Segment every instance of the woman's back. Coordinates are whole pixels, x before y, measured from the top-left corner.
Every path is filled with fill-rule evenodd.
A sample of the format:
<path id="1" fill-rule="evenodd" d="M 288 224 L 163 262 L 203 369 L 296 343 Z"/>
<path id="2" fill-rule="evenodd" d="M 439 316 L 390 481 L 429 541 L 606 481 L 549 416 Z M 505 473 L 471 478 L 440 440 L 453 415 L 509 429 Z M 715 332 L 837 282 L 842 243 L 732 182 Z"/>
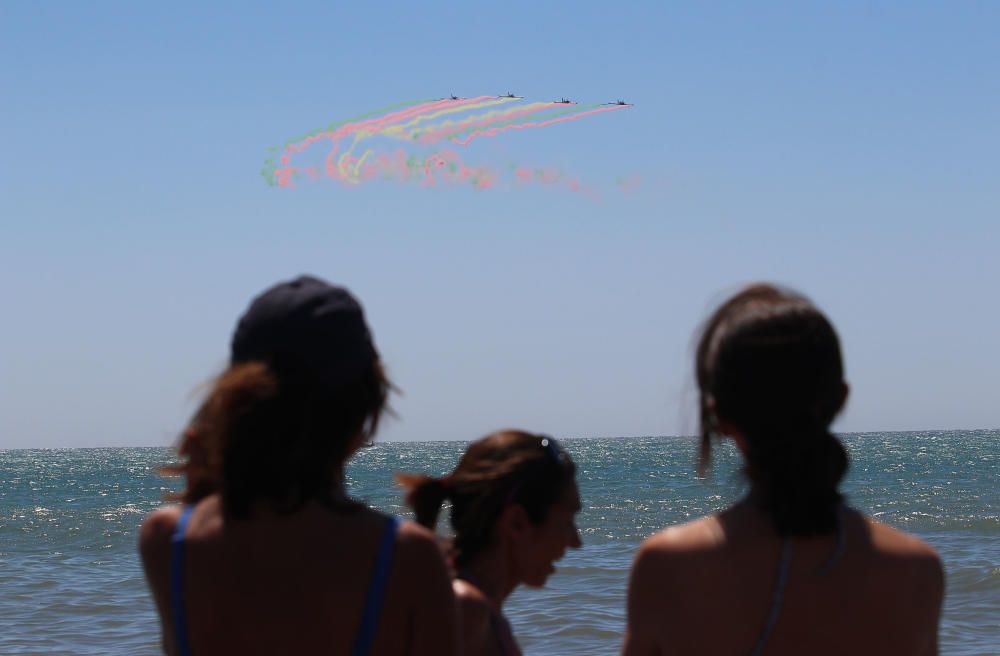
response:
<path id="1" fill-rule="evenodd" d="M 839 340 L 833 325 L 806 297 L 761 283 L 746 288 L 720 305 L 707 321 L 697 345 L 695 368 L 701 415 L 701 471 L 707 470 L 716 440 L 731 439 L 741 454 L 750 491 L 744 500 L 723 513 L 664 531 L 645 542 L 634 565 L 629 600 L 629 625 L 625 653 L 631 655 L 669 653 L 758 654 L 935 654 L 944 576 L 936 553 L 917 539 L 874 522 L 847 508 L 839 486 L 849 466 L 849 453 L 829 428 L 849 397 Z"/>
<path id="2" fill-rule="evenodd" d="M 842 511 L 842 538 L 837 535 L 789 539 L 786 576 L 780 574 L 785 541 L 775 535 L 767 519 L 746 502 L 722 513 L 663 531 L 644 543 L 633 568 L 629 615 L 635 634 L 625 654 L 752 654 L 760 643 L 765 654 L 936 654 L 936 625 L 944 578 L 935 552 L 917 539 L 870 520 L 851 510 Z"/>
<path id="3" fill-rule="evenodd" d="M 403 523 L 393 538 L 388 559 L 383 544 L 391 525 L 388 517 L 364 508 L 338 514 L 312 502 L 293 514 L 261 514 L 248 521 L 223 521 L 218 497 L 212 496 L 196 506 L 183 535 L 182 598 L 190 650 L 194 654 L 259 654 L 300 653 L 349 654 L 363 632 L 362 617 L 371 595 L 382 596 L 372 637 L 370 654 L 451 653 L 454 649 L 453 624 L 440 621 L 453 615 L 453 599 L 441 554 L 429 532 L 413 523 Z M 173 506 L 151 516 L 144 525 L 141 546 L 158 605 L 168 613 L 170 628 L 164 635 L 168 653 L 176 653 L 177 624 L 171 591 L 172 548 L 181 509 Z M 375 573 L 380 564 L 388 568 L 383 592 Z"/>
<path id="4" fill-rule="evenodd" d="M 160 616 L 165 650 L 173 655 L 318 653 L 347 655 L 448 654 L 456 653 L 455 609 L 449 574 L 432 534 L 412 524 L 401 525 L 349 499 L 345 485 L 345 463 L 376 433 L 391 387 L 358 301 L 346 290 L 310 276 L 277 284 L 256 297 L 239 320 L 230 343 L 230 365 L 213 382 L 179 445 L 180 463 L 168 469 L 185 477 L 185 487 L 178 497 L 186 506 L 160 509 L 146 518 L 139 538 L 143 561 Z"/>

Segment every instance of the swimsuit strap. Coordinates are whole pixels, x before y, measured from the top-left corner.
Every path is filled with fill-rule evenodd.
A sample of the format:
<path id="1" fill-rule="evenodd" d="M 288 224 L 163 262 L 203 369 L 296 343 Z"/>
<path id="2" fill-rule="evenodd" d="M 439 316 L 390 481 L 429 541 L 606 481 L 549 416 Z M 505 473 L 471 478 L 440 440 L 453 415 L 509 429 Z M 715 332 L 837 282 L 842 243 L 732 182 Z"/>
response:
<path id="1" fill-rule="evenodd" d="M 371 649 L 375 637 L 389 576 L 399 522 L 395 517 L 389 517 L 376 558 L 374 569 L 367 594 L 367 598 L 360 626 L 351 652 L 352 656 L 367 656 Z"/>
<path id="2" fill-rule="evenodd" d="M 763 631 L 753 651 L 751 656 L 760 656 L 778 620 L 783 602 L 784 594 L 787 583 L 792 553 L 792 543 L 790 538 L 786 538 L 782 544 L 782 550 L 772 600 L 771 608 Z"/>
<path id="3" fill-rule="evenodd" d="M 171 539 L 170 586 L 171 594 L 170 599 L 175 637 L 175 644 L 178 656 L 190 656 L 190 651 L 184 601 L 183 569 L 184 559 L 184 541 L 185 531 L 193 509 L 193 505 L 188 505 L 183 508 Z"/>
<path id="4" fill-rule="evenodd" d="M 836 534 L 836 544 L 833 552 L 829 560 L 816 571 L 821 576 L 827 575 L 830 571 L 839 561 L 843 555 L 846 544 L 846 532 L 844 526 L 844 520 L 845 508 L 842 503 L 838 508 L 835 518 Z"/>

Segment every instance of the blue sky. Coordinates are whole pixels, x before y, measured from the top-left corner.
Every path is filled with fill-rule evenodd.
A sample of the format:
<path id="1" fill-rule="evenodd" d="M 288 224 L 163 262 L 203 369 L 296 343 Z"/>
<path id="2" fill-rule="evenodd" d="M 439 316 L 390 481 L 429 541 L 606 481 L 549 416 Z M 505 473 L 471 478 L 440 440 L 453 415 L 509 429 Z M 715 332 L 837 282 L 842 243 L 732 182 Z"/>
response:
<path id="1" fill-rule="evenodd" d="M 985 3 L 616 3 L 367 4 L 363 3 L 212 3 L 20 3 L 0 7 L 0 147 L 0 291 L 6 303 L 0 328 L 0 447 L 170 444 L 192 408 L 196 387 L 224 366 L 231 327 L 251 296 L 277 280 L 307 271 L 347 285 L 361 298 L 392 376 L 404 391 L 383 439 L 470 439 L 500 427 L 517 426 L 565 436 L 686 434 L 695 431 L 691 374 L 692 335 L 715 303 L 743 283 L 766 278 L 803 290 L 828 312 L 841 334 L 853 396 L 837 428 L 848 431 L 1000 427 L 994 371 L 999 363 L 1000 199 L 1000 5 Z M 397 101 L 446 95 L 470 96 L 510 91 L 531 99 L 630 100 L 636 108 L 491 140 L 480 152 L 499 164 L 520 160 L 562 168 L 602 189 L 600 202 L 543 187 L 483 191 L 376 185 L 351 190 L 322 182 L 287 191 L 266 186 L 259 172 L 269 147 L 314 128 Z M 620 194 L 613 180 L 636 173 L 644 180 L 637 193 Z"/>

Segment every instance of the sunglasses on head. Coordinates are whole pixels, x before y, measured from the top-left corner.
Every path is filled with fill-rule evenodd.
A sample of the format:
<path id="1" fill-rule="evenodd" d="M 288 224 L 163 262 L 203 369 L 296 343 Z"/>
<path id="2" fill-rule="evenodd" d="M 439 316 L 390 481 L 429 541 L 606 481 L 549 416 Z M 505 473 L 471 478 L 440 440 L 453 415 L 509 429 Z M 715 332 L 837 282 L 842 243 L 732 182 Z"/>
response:
<path id="1" fill-rule="evenodd" d="M 556 440 L 550 436 L 545 435 L 541 435 L 540 446 L 545 450 L 546 458 L 549 461 L 560 466 L 565 464 L 567 460 L 566 454 Z M 514 485 L 508 494 L 504 503 L 505 506 L 511 504 L 516 495 L 523 487 L 524 481 L 520 481 Z"/>
<path id="2" fill-rule="evenodd" d="M 540 443 L 546 452 L 546 456 L 552 461 L 558 464 L 563 464 L 566 460 L 566 456 L 564 451 L 555 439 L 550 436 L 542 435 Z"/>

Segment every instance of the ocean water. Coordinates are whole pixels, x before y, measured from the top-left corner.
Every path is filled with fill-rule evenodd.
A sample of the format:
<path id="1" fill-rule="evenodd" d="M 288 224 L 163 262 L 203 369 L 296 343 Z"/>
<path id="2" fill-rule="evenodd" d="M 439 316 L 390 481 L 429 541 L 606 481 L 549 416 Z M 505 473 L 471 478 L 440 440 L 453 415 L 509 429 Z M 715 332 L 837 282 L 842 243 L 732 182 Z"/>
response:
<path id="1" fill-rule="evenodd" d="M 177 482 L 157 476 L 156 468 L 170 459 L 169 449 L 0 450 L 0 654 L 158 654 L 158 625 L 136 553 L 136 533 L 144 513 L 158 506 Z M 734 451 L 722 448 L 713 477 L 706 481 L 694 477 L 695 442 L 692 438 L 601 438 L 563 441 L 578 465 L 583 507 L 579 520 L 585 547 L 566 556 L 546 589 L 516 591 L 506 608 L 525 654 L 617 654 L 624 625 L 624 598 L 628 567 L 637 544 L 659 528 L 720 509 L 743 492 Z M 941 631 L 942 654 L 1000 655 L 1000 431 L 937 431 L 933 432 L 851 434 L 843 437 L 853 462 L 844 487 L 851 504 L 889 524 L 913 532 L 936 546 L 947 568 L 947 596 Z M 396 471 L 443 473 L 455 464 L 463 443 L 382 443 L 361 452 L 348 468 L 351 494 L 385 511 L 407 515 L 390 475 Z"/>

